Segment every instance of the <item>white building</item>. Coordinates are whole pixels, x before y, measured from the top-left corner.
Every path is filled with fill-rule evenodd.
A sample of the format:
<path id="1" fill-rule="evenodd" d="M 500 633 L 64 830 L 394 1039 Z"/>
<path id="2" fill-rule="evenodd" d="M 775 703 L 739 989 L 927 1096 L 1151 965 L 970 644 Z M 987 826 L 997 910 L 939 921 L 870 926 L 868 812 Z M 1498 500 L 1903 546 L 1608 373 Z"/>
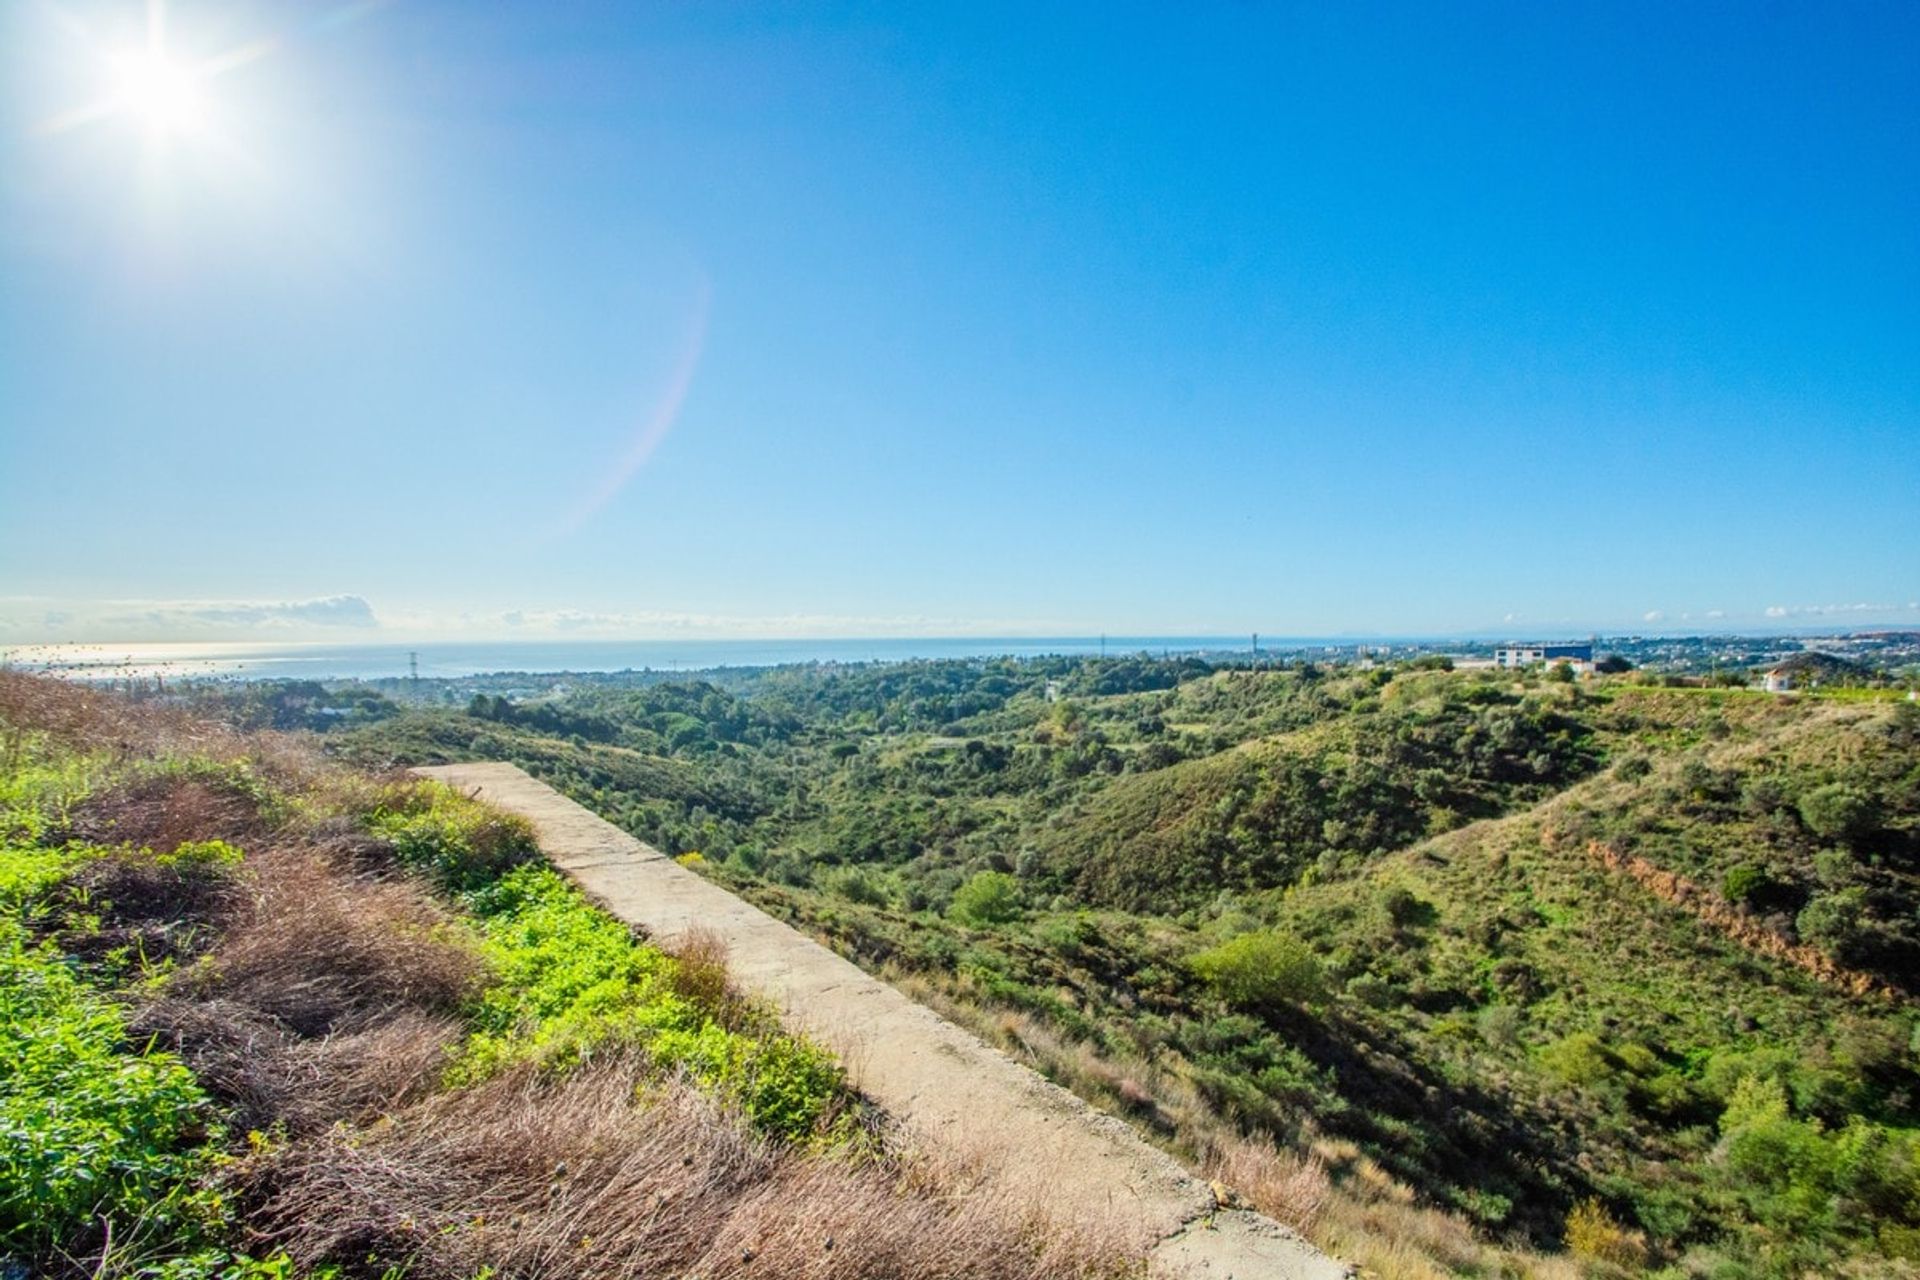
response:
<path id="1" fill-rule="evenodd" d="M 1494 665 L 1507 669 L 1517 669 L 1533 665 L 1565 662 L 1580 671 L 1591 670 L 1593 662 L 1593 645 L 1589 644 L 1517 644 L 1496 649 Z"/>

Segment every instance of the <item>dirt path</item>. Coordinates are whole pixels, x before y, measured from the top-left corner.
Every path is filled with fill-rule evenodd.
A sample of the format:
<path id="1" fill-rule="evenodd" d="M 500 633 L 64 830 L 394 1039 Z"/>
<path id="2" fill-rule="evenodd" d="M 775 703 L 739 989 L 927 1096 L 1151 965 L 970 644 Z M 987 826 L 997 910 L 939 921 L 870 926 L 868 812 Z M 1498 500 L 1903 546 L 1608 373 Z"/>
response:
<path id="1" fill-rule="evenodd" d="M 582 808 L 510 764 L 471 764 L 417 769 L 533 822 L 546 855 L 619 917 L 662 939 L 704 925 L 725 938 L 735 979 L 784 1010 L 792 1024 L 838 1052 L 861 1091 L 932 1145 L 957 1152 L 1060 1217 L 1126 1233 L 1150 1253 L 1153 1275 L 1211 1280 L 1335 1280 L 1349 1271 L 1282 1226 L 1248 1211 L 1218 1211 L 1209 1187 L 1113 1117 L 1105 1115 L 828 950 Z"/>

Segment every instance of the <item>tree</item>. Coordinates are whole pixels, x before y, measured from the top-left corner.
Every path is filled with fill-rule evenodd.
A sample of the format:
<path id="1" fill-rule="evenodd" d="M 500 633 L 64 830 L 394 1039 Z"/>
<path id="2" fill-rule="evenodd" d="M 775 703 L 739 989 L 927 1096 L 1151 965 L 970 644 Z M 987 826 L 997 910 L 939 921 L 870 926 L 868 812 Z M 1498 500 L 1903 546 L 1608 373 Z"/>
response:
<path id="1" fill-rule="evenodd" d="M 1310 950 L 1293 938 L 1267 931 L 1246 933 L 1189 957 L 1188 967 L 1226 1004 L 1250 1011 L 1266 1012 L 1318 999 L 1324 986 L 1320 965 Z"/>
<path id="2" fill-rule="evenodd" d="M 1021 896 L 1019 881 L 1008 873 L 986 870 L 975 875 L 957 890 L 949 908 L 949 915 L 958 922 L 977 927 L 1006 923 L 1017 918 L 1021 912 Z"/>
<path id="3" fill-rule="evenodd" d="M 1844 963 L 1856 962 L 1865 933 L 1866 896 L 1864 890 L 1854 887 L 1815 896 L 1800 912 L 1796 920 L 1797 931 L 1804 940 L 1820 948 Z"/>
<path id="4" fill-rule="evenodd" d="M 1823 839 L 1852 843 L 1870 833 L 1877 821 L 1874 805 L 1868 797 L 1853 789 L 1837 783 L 1816 788 L 1802 797 L 1798 807 L 1801 818 L 1811 832 Z"/>

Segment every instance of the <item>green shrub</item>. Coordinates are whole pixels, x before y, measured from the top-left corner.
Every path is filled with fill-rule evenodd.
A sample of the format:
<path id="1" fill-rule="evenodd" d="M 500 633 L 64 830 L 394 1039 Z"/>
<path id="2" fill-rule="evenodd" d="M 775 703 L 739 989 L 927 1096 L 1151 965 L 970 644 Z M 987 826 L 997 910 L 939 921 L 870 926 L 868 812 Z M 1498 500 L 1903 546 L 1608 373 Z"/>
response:
<path id="1" fill-rule="evenodd" d="M 477 888 L 509 869 L 538 855 L 531 826 L 522 819 L 482 804 L 443 785 L 429 782 L 406 787 L 370 815 L 369 828 L 391 842 L 398 857 L 409 866 L 428 872 L 448 888 L 462 890 Z"/>
<path id="2" fill-rule="evenodd" d="M 1631 781 L 1647 777 L 1652 771 L 1652 764 L 1646 756 L 1637 753 L 1623 756 L 1614 768 L 1614 775 L 1622 780 Z"/>
<path id="3" fill-rule="evenodd" d="M 1803 940 L 1822 949 L 1843 962 L 1855 961 L 1865 936 L 1866 892 L 1858 886 L 1817 895 L 1798 913 L 1795 926 Z"/>
<path id="4" fill-rule="evenodd" d="M 1813 834 L 1823 839 L 1851 843 L 1869 834 L 1876 824 L 1877 819 L 1874 805 L 1868 797 L 1853 789 L 1840 784 L 1830 784 L 1816 788 L 1803 795 L 1797 807 L 1802 820 Z"/>
<path id="5" fill-rule="evenodd" d="M 116 1007 L 85 989 L 54 950 L 30 945 L 22 927 L 0 921 L 0 1133 L 0 1253 L 38 1254 L 105 1218 L 141 1219 L 146 1230 L 162 1238 L 195 1234 L 218 1221 L 218 1198 L 194 1188 L 194 1179 L 208 1170 L 210 1156 L 203 1146 L 210 1105 L 187 1069 L 170 1054 L 129 1052 L 122 1015 Z"/>
<path id="6" fill-rule="evenodd" d="M 827 884 L 829 889 L 850 902 L 870 906 L 887 906 L 889 898 L 885 882 L 871 870 L 861 867 L 848 867 L 828 878 Z"/>
<path id="7" fill-rule="evenodd" d="M 1613 1266 L 1636 1270 L 1644 1268 L 1649 1257 L 1645 1234 L 1622 1227 L 1597 1199 L 1589 1199 L 1574 1207 L 1566 1222 L 1566 1246 L 1575 1255 Z"/>
<path id="8" fill-rule="evenodd" d="M 1596 1033 L 1583 1031 L 1571 1034 L 1555 1042 L 1541 1052 L 1541 1063 L 1550 1073 L 1571 1084 L 1590 1087 L 1602 1084 L 1614 1078 L 1621 1068 L 1621 1063 Z"/>
<path id="9" fill-rule="evenodd" d="M 513 1062 L 531 1060 L 550 1070 L 568 1070 L 603 1045 L 630 1044 L 642 1048 L 661 1069 L 678 1069 L 737 1106 L 764 1132 L 794 1140 L 816 1131 L 845 1100 L 844 1077 L 832 1058 L 816 1046 L 780 1031 L 770 1013 L 732 1030 L 677 990 L 680 961 L 638 941 L 622 923 L 594 907 L 565 877 L 542 863 L 516 867 L 466 898 L 485 930 L 484 949 L 496 978 L 467 1011 L 473 1030 L 449 1073 L 454 1084 L 480 1079 Z"/>
<path id="10" fill-rule="evenodd" d="M 1751 864 L 1741 864 L 1728 870 L 1722 878 L 1722 894 L 1728 901 L 1750 906 L 1769 892 L 1773 886 L 1773 881 L 1765 869 Z"/>
<path id="11" fill-rule="evenodd" d="M 719 1095 L 737 1103 L 756 1127 L 774 1136 L 796 1141 L 815 1133 L 844 1099 L 844 1075 L 835 1060 L 820 1047 L 790 1036 L 773 1036 L 758 1040 L 732 1034 L 710 1023 L 695 1030 L 677 1029 L 659 1033 L 649 1050 L 662 1067 L 678 1068 Z"/>
<path id="12" fill-rule="evenodd" d="M 978 928 L 1010 922 L 1021 915 L 1021 895 L 1019 881 L 1013 876 L 1004 872 L 984 871 L 973 876 L 957 890 L 948 909 L 948 914 L 958 922 Z"/>
<path id="13" fill-rule="evenodd" d="M 1481 1011 L 1477 1019 L 1479 1035 L 1485 1043 L 1497 1047 L 1509 1047 L 1518 1042 L 1523 1019 L 1521 1011 L 1513 1005 L 1498 1004 L 1488 1006 Z"/>
<path id="14" fill-rule="evenodd" d="M 1215 995 L 1233 1007 L 1257 1011 L 1271 1011 L 1320 999 L 1325 986 L 1320 964 L 1312 952 L 1298 940 L 1265 930 L 1241 935 L 1188 957 L 1188 966 Z"/>

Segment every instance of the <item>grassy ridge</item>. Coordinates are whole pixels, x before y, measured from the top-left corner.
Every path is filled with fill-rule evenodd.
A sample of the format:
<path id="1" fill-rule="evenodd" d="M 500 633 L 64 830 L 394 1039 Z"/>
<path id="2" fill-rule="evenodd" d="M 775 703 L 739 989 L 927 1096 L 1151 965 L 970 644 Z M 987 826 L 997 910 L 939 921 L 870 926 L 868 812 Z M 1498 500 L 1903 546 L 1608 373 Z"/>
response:
<path id="1" fill-rule="evenodd" d="M 1905 1274 L 1920 1216 L 1914 1136 L 1920 1084 L 1909 983 L 1920 894 L 1920 789 L 1913 709 L 1894 703 L 1425 670 L 1223 672 L 1133 660 L 1029 668 L 1017 663 L 917 664 L 868 672 L 796 673 L 673 697 L 676 710 L 725 709 L 724 717 L 666 750 L 757 801 L 747 816 L 639 792 L 602 811 L 825 937 L 1192 1158 L 1263 1188 L 1261 1204 L 1388 1275 L 1654 1269 L 1681 1275 Z M 612 725 L 656 723 L 655 690 L 559 700 Z M 1829 969 L 1863 973 L 1892 996 L 1818 976 Z"/>
<path id="2" fill-rule="evenodd" d="M 948 1171 L 895 1153 L 846 1091 L 838 1065 L 730 988 L 721 951 L 695 937 L 670 954 L 636 939 L 535 858 L 526 827 L 435 784 L 377 779 L 332 767 L 286 739 L 239 735 L 186 715 L 0 672 L 0 1119 L 9 1138 L 0 1161 L 0 1269 L 56 1276 L 370 1276 L 583 1275 L 796 1273 L 828 1261 L 862 1275 L 1020 1277 L 1117 1274 L 1132 1264 L 1098 1240 L 1044 1232 L 1032 1208 L 985 1195 L 965 1206 L 948 1198 Z"/>

